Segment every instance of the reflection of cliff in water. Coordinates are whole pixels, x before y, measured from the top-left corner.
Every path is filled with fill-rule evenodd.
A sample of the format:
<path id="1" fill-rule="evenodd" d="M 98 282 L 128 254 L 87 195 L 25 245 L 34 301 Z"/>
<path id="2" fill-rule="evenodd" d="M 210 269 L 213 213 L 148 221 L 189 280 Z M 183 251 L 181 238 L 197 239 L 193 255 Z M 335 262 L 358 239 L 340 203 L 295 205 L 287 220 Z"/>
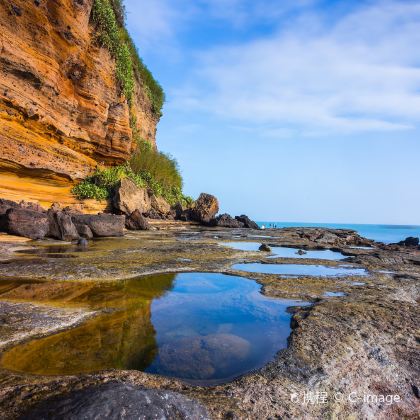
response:
<path id="1" fill-rule="evenodd" d="M 31 341 L 13 348 L 4 354 L 2 361 L 3 368 L 37 374 L 69 374 L 115 368 L 143 370 L 152 362 L 157 353 L 156 334 L 151 321 L 151 300 L 159 297 L 172 287 L 175 274 L 166 274 L 109 283 L 61 283 L 61 287 L 51 283 L 33 283 L 24 285 L 20 284 L 7 290 L 1 297 L 16 299 L 31 299 L 31 301 L 46 301 L 58 304 L 62 303 L 86 306 L 96 309 L 108 309 L 110 313 L 105 313 L 92 319 L 73 329 L 44 338 Z"/>

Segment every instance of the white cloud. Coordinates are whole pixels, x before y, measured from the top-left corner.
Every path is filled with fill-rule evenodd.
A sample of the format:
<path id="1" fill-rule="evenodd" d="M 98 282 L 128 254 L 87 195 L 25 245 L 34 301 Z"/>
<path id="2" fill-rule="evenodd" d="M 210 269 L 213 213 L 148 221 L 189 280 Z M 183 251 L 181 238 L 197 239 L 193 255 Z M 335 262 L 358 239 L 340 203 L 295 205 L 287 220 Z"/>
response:
<path id="1" fill-rule="evenodd" d="M 331 132 L 346 133 L 360 131 L 400 130 L 414 128 L 420 121 L 420 30 L 420 2 L 378 2 L 373 5 L 344 16 L 332 25 L 323 24 L 320 16 L 301 15 L 297 22 L 289 22 L 287 30 L 280 30 L 271 37 L 229 47 L 218 47 L 200 54 L 186 86 L 176 92 L 175 104 L 184 107 L 189 104 L 225 119 L 244 122 L 268 132 L 290 130 L 309 135 Z"/>
<path id="2" fill-rule="evenodd" d="M 195 111 L 199 110 L 232 123 L 263 131 L 269 136 L 293 134 L 314 135 L 374 131 L 407 130 L 419 126 L 420 119 L 420 1 L 374 1 L 352 4 L 353 10 L 345 13 L 341 10 L 325 15 L 320 7 L 313 7 L 318 0 L 127 0 L 127 7 L 131 14 L 130 25 L 142 51 L 151 49 L 165 57 L 175 50 L 181 51 L 181 60 L 189 60 L 185 64 L 185 84 L 168 94 L 169 106 Z M 263 38 L 240 42 L 230 46 L 218 46 L 199 52 L 190 51 L 179 36 L 181 32 L 188 33 L 189 27 L 196 25 L 200 20 L 210 19 L 243 29 L 269 20 L 277 22 L 277 30 Z M 293 11 L 286 18 L 284 14 Z"/>

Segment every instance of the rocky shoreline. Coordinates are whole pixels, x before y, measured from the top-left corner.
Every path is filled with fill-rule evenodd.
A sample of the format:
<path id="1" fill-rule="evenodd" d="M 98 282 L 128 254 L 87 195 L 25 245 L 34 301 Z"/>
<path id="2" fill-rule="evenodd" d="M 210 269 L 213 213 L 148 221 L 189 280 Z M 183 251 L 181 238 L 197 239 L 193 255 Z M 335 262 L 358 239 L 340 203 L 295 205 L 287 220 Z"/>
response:
<path id="1" fill-rule="evenodd" d="M 174 393 L 182 398 L 169 401 L 166 410 L 175 410 L 185 404 L 193 404 L 203 418 L 322 418 L 326 417 L 401 418 L 415 418 L 419 408 L 418 298 L 420 271 L 420 256 L 416 244 L 386 245 L 367 240 L 351 231 L 314 228 L 295 228 L 267 230 L 213 228 L 180 221 L 153 221 L 154 231 L 134 231 L 118 238 L 97 238 L 87 249 L 51 240 L 2 245 L 11 251 L 0 263 L 1 284 L 0 309 L 23 303 L 21 312 L 16 305 L 15 325 L 2 315 L 0 329 L 14 336 L 13 341 L 3 346 L 2 353 L 19 343 L 31 340 L 25 331 L 20 331 L 18 325 L 32 325 L 41 312 L 25 310 L 25 304 L 56 312 L 43 332 L 37 331 L 37 336 L 51 336 L 58 330 L 73 328 L 73 324 L 63 325 L 62 311 L 81 311 L 94 318 L 101 314 L 87 314 L 87 310 L 69 303 L 62 297 L 99 283 L 130 278 L 152 273 L 200 272 L 219 272 L 244 276 L 255 280 L 262 285 L 261 293 L 273 297 L 310 301 L 312 306 L 293 308 L 292 329 L 288 348 L 279 352 L 276 358 L 266 366 L 224 385 L 204 388 L 188 385 L 180 381 L 136 371 L 111 370 L 88 374 L 61 376 L 28 375 L 0 368 L 0 418 L 16 418 L 34 410 L 43 401 L 53 397 L 52 406 L 63 410 L 63 399 L 77 404 L 91 400 L 98 387 L 108 384 L 107 392 L 118 394 L 121 385 L 138 390 L 155 390 Z M 267 263 L 267 252 L 234 250 L 222 244 L 230 241 L 251 241 L 271 247 L 286 246 L 302 249 L 336 249 L 346 256 L 344 263 L 349 266 L 365 268 L 369 273 L 361 279 L 350 276 L 330 277 L 302 276 L 279 279 L 278 275 L 244 272 L 233 269 L 234 263 Z M 365 395 L 399 395 L 401 401 L 390 404 L 378 401 L 350 400 L 345 397 L 351 394 L 359 397 Z M 329 397 L 324 404 L 304 403 L 304 396 L 323 392 Z M 334 268 L 344 262 L 302 259 L 298 264 L 321 264 Z M 270 263 L 295 265 L 296 259 L 272 256 Z M 326 292 L 342 292 L 341 297 L 326 297 Z"/>
<path id="2" fill-rule="evenodd" d="M 19 203 L 10 200 L 0 199 L 0 232 L 32 239 L 38 239 L 51 238 L 68 242 L 77 241 L 81 244 L 86 244 L 86 240 L 103 237 L 117 237 L 124 236 L 125 229 L 133 231 L 140 230 L 151 230 L 149 220 L 176 220 L 194 222 L 204 226 L 259 229 L 258 225 L 245 215 L 237 216 L 233 218 L 227 214 L 215 217 L 219 210 L 219 204 L 217 198 L 209 194 L 202 193 L 196 201 L 190 205 L 185 207 L 180 202 L 171 207 L 162 197 L 156 196 L 148 189 L 137 187 L 132 180 L 125 178 L 120 181 L 116 187 L 107 213 L 89 214 L 84 214 L 77 206 L 61 208 L 60 204 L 55 203 L 47 210 L 43 208 L 37 203 L 23 201 Z"/>

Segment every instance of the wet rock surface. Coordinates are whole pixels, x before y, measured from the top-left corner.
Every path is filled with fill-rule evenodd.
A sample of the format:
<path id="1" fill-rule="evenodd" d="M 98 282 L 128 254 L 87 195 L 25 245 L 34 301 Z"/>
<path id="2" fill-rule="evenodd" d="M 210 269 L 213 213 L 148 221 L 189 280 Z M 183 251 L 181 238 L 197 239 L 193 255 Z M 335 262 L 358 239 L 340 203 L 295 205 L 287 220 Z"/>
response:
<path id="1" fill-rule="evenodd" d="M 129 385 L 176 392 L 203 404 L 212 418 L 380 418 L 417 418 L 419 402 L 415 392 L 420 375 L 417 333 L 420 322 L 418 307 L 420 271 L 420 256 L 417 248 L 395 245 L 387 246 L 362 238 L 353 231 L 312 228 L 290 228 L 265 231 L 263 240 L 259 238 L 261 230 L 206 228 L 180 222 L 155 222 L 151 225 L 160 228 L 156 231 L 131 232 L 124 238 L 92 240 L 88 252 L 77 252 L 74 248 L 63 254 L 72 258 L 49 258 L 42 254 L 25 253 L 25 249 L 49 248 L 48 242 L 3 245 L 0 272 L 1 281 L 0 304 L 20 303 L 49 306 L 56 298 L 64 308 L 68 306 L 62 297 L 67 284 L 76 287 L 80 280 L 103 281 L 122 279 L 155 272 L 210 271 L 237 274 L 231 267 L 238 262 L 267 263 L 267 255 L 258 251 L 242 251 L 220 246 L 220 241 L 254 241 L 260 246 L 262 241 L 270 246 L 288 246 L 300 250 L 331 249 L 338 250 L 347 257 L 346 262 L 299 259 L 299 264 L 320 264 L 336 267 L 344 264 L 351 267 L 368 269 L 369 274 L 360 281 L 354 277 L 311 277 L 283 278 L 270 274 L 253 273 L 246 275 L 263 285 L 263 293 L 268 296 L 313 302 L 311 308 L 294 308 L 289 346 L 265 367 L 227 384 L 204 389 L 166 378 L 140 372 L 115 370 L 86 375 L 62 376 L 34 376 L 14 373 L 0 368 L 0 417 L 17 418 L 44 400 L 90 386 L 97 386 L 110 381 L 118 381 Z M 400 395 L 400 401 L 391 404 L 363 399 L 364 395 Z M 304 404 L 304 395 L 326 393 L 327 402 L 323 404 Z M 270 263 L 291 264 L 296 260 L 278 257 L 270 259 Z M 19 279 L 23 274 L 34 282 L 31 286 L 19 286 Z M 26 340 L 14 323 L 9 330 L 15 330 L 15 340 Z M 29 325 L 35 313 L 29 311 L 22 323 Z M 346 294 L 331 298 L 323 295 L 329 291 Z M 352 393 L 360 399 L 352 403 L 347 397 Z M 354 249 L 353 246 L 369 246 L 369 249 Z M 344 398 L 335 399 L 337 393 Z M 18 282 L 14 287 L 9 281 Z M 18 254 L 12 250 L 22 249 Z"/>
<path id="2" fill-rule="evenodd" d="M 91 312 L 80 310 L 61 310 L 57 308 L 46 307 L 25 303 L 1 302 L 0 307 L 0 349 L 24 338 L 40 336 L 47 333 L 51 333 L 60 329 L 67 328 L 78 323 L 93 314 Z"/>
<path id="3" fill-rule="evenodd" d="M 158 419 L 165 420 L 180 419 L 203 420 L 210 419 L 204 406 L 175 392 L 140 388 L 121 383 L 110 383 L 78 391 L 75 391 L 67 395 L 45 401 L 21 417 L 37 420 L 50 419 L 87 420 L 100 418 L 136 420 Z"/>

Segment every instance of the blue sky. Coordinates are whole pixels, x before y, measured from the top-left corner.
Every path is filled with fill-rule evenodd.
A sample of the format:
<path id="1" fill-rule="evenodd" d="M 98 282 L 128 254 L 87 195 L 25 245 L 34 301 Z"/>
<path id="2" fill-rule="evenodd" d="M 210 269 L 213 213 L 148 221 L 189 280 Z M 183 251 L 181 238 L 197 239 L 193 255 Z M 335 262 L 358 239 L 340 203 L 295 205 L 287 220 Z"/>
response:
<path id="1" fill-rule="evenodd" d="M 145 62 L 165 89 L 167 100 L 158 130 L 158 147 L 178 159 L 184 177 L 186 193 L 196 197 L 202 191 L 215 194 L 219 199 L 222 211 L 234 214 L 246 213 L 258 220 L 411 224 L 420 224 L 420 1 L 254 0 L 126 0 L 128 27 Z"/>

